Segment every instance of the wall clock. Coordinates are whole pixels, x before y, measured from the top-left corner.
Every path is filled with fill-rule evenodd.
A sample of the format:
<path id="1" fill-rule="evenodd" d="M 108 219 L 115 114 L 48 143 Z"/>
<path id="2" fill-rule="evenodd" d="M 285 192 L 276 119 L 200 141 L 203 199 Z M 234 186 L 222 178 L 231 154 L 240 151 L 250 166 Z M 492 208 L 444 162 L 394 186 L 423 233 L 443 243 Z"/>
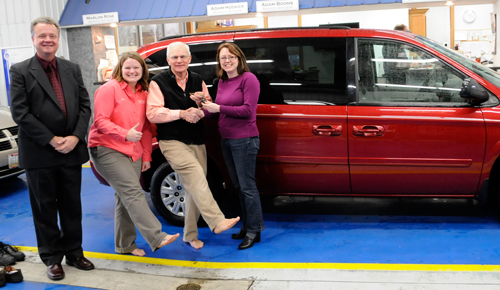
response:
<path id="1" fill-rule="evenodd" d="M 475 21 L 476 17 L 476 15 L 474 11 L 470 9 L 467 9 L 464 13 L 462 19 L 467 23 L 471 23 Z"/>

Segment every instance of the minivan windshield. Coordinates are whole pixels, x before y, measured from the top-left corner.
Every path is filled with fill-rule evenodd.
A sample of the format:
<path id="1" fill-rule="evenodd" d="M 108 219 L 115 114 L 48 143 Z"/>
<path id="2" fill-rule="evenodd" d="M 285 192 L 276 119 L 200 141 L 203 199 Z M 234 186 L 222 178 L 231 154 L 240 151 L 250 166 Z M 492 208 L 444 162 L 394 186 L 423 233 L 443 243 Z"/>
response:
<path id="1" fill-rule="evenodd" d="M 416 36 L 415 39 L 432 48 L 459 63 L 496 86 L 500 88 L 500 75 L 495 72 L 489 68 L 482 65 L 444 46 L 430 39 L 420 36 Z"/>

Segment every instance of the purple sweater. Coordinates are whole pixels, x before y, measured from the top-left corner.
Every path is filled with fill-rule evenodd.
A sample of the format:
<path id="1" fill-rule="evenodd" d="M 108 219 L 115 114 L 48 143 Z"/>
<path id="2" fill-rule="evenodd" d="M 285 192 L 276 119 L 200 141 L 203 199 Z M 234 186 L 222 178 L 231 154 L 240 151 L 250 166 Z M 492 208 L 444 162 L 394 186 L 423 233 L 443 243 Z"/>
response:
<path id="1" fill-rule="evenodd" d="M 260 90 L 260 84 L 255 75 L 250 72 L 246 72 L 241 75 L 227 80 L 219 80 L 216 102 L 220 107 L 219 126 L 219 130 L 222 137 L 228 139 L 236 139 L 254 137 L 260 135 L 256 123 L 256 116 L 257 106 Z"/>

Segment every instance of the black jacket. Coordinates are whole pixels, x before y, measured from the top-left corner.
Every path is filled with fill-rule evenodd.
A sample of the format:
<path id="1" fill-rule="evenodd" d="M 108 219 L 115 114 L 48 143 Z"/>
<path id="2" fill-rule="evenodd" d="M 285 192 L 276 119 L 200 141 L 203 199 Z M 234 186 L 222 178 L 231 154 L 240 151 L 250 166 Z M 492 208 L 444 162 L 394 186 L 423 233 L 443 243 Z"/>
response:
<path id="1" fill-rule="evenodd" d="M 67 109 L 67 119 L 65 123 L 63 112 L 55 93 L 45 72 L 36 55 L 34 57 L 13 65 L 10 69 L 10 76 L 11 82 L 10 86 L 11 110 L 14 121 L 19 125 L 19 166 L 26 169 L 50 167 L 61 165 L 70 166 L 82 164 L 88 161 L 89 157 L 85 139 L 91 112 L 89 96 L 84 86 L 80 68 L 77 64 L 60 58 L 56 60 Z M 49 143 L 55 135 L 65 137 L 70 135 L 76 135 L 80 140 L 74 149 L 67 154 L 62 154 L 56 151 Z"/>

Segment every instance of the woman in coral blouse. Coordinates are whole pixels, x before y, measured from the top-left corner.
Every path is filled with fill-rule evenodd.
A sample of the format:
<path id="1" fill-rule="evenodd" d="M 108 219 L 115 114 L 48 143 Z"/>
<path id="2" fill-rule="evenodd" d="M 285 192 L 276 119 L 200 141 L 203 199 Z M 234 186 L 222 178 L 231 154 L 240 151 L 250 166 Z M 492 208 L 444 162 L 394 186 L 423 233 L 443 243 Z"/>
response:
<path id="1" fill-rule="evenodd" d="M 145 251 L 137 247 L 135 240 L 137 235 L 136 227 L 150 246 L 152 252 L 174 241 L 180 234 L 168 235 L 162 231 L 162 226 L 148 205 L 140 183 L 140 174 L 150 168 L 152 145 L 152 136 L 150 124 L 145 115 L 148 85 L 148 70 L 142 57 L 137 52 L 125 52 L 113 72 L 113 79 L 103 85 L 96 91 L 94 105 L 94 122 L 89 132 L 88 143 L 90 150 L 91 159 L 97 172 L 106 179 L 115 191 L 115 252 L 123 254 L 128 253 L 139 256 L 145 256 Z"/>

